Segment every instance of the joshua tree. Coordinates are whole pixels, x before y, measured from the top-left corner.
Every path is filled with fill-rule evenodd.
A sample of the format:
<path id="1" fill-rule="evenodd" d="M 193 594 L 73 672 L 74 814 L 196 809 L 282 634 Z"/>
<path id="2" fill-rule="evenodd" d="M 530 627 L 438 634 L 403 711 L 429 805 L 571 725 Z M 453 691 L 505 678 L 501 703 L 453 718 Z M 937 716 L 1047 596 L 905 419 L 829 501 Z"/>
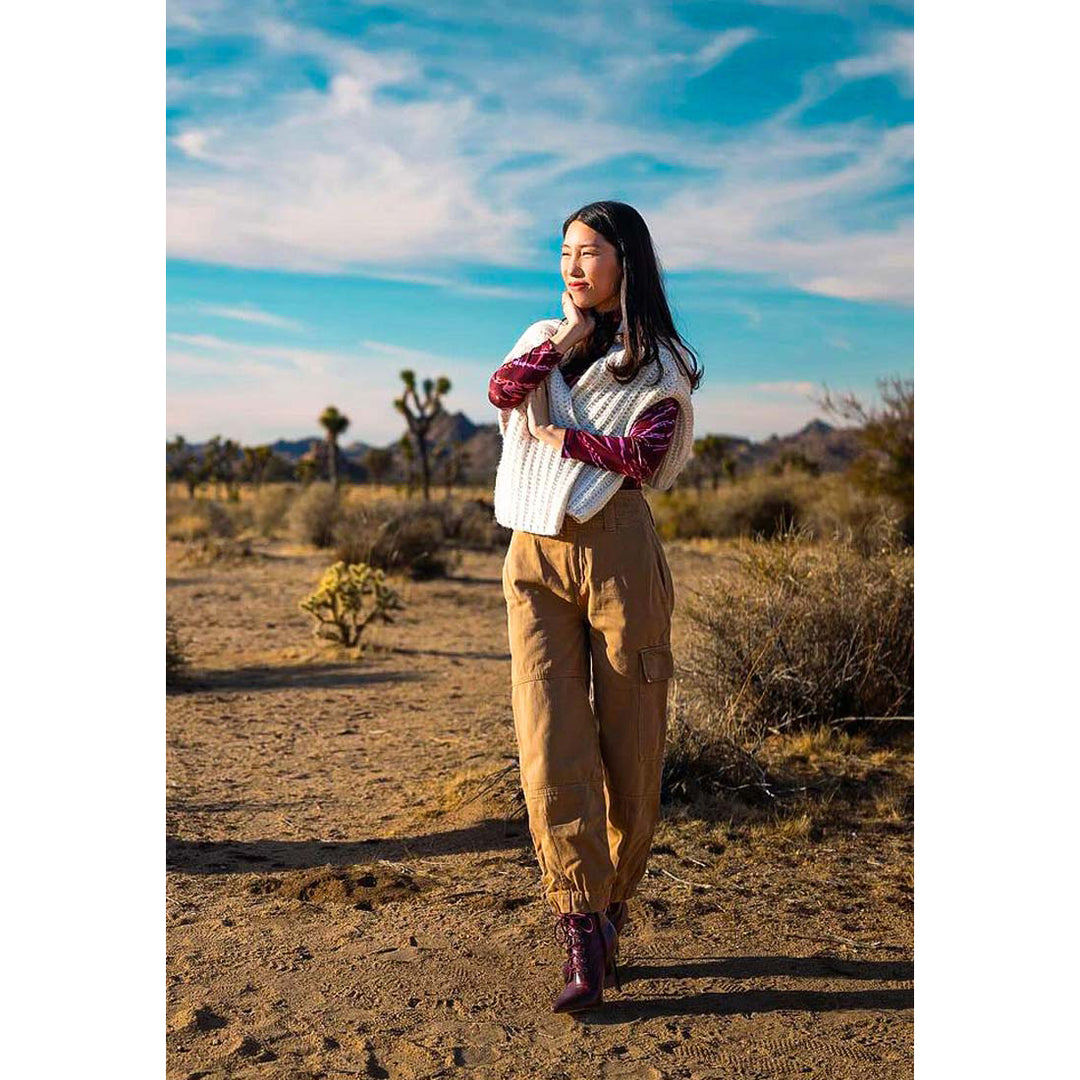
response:
<path id="1" fill-rule="evenodd" d="M 296 462 L 295 468 L 296 474 L 298 479 L 304 487 L 309 486 L 315 478 L 318 471 L 318 462 L 312 458 L 302 458 Z"/>
<path id="2" fill-rule="evenodd" d="M 230 501 L 239 501 L 239 496 L 237 460 L 241 453 L 241 446 L 233 440 L 227 439 L 222 446 L 219 461 L 220 472 L 225 485 L 227 496 Z"/>
<path id="3" fill-rule="evenodd" d="M 223 463 L 224 447 L 221 435 L 215 435 L 208 440 L 205 446 L 202 467 L 200 471 L 200 480 L 208 484 L 213 484 L 217 487 L 216 494 L 220 499 L 221 493 L 221 487 L 224 477 L 224 467 Z"/>
<path id="4" fill-rule="evenodd" d="M 399 445 L 405 459 L 406 483 L 406 495 L 411 498 L 414 482 L 416 452 L 408 432 L 400 436 Z"/>
<path id="5" fill-rule="evenodd" d="M 365 454 L 363 462 L 369 474 L 377 484 L 381 484 L 390 471 L 393 465 L 393 454 L 389 449 L 381 448 L 371 448 Z"/>
<path id="6" fill-rule="evenodd" d="M 694 449 L 695 458 L 699 461 L 702 474 L 710 476 L 714 490 L 718 488 L 719 478 L 723 475 L 729 475 L 726 463 L 731 459 L 730 450 L 734 441 L 728 437 L 709 434 L 695 440 Z"/>
<path id="7" fill-rule="evenodd" d="M 451 381 L 442 375 L 436 381 L 428 378 L 423 381 L 424 398 L 422 402 L 416 392 L 416 375 L 411 369 L 404 369 L 400 374 L 406 388 L 400 398 L 394 400 L 394 407 L 405 416 L 411 434 L 415 440 L 420 465 L 425 502 L 430 500 L 430 448 L 428 442 L 428 433 L 433 422 L 442 412 L 441 397 L 450 391 Z M 409 407 L 410 394 L 416 411 Z"/>
<path id="8" fill-rule="evenodd" d="M 200 463 L 198 457 L 182 435 L 177 435 L 175 439 L 167 444 L 167 477 L 181 481 L 186 485 L 189 499 L 193 499 L 200 480 Z"/>
<path id="9" fill-rule="evenodd" d="M 327 464 L 329 478 L 335 489 L 339 489 L 340 481 L 338 467 L 338 437 L 346 430 L 350 423 L 349 418 L 342 414 L 334 405 L 327 407 L 319 417 L 319 422 L 327 431 L 326 446 Z"/>
<path id="10" fill-rule="evenodd" d="M 268 444 L 259 446 L 243 448 L 243 461 L 241 465 L 241 479 L 250 481 L 258 490 L 266 478 L 274 456 L 272 449 Z"/>

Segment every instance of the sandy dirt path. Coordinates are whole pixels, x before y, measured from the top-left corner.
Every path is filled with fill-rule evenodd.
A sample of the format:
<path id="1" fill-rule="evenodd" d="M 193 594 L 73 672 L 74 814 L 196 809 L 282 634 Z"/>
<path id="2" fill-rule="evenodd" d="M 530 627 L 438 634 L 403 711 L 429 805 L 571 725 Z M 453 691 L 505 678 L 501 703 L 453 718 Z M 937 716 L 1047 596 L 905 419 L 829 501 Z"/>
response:
<path id="1" fill-rule="evenodd" d="M 550 1013 L 565 952 L 554 940 L 551 913 L 538 897 L 539 875 L 526 828 L 506 797 L 453 808 L 462 776 L 491 772 L 514 759 L 505 610 L 500 583 L 501 553 L 466 552 L 452 579 L 398 583 L 408 609 L 370 635 L 374 648 L 361 664 L 327 654 L 311 641 L 308 618 L 296 607 L 331 559 L 276 543 L 267 556 L 207 568 L 168 564 L 168 603 L 193 666 L 187 685 L 169 694 L 167 706 L 167 1073 L 170 1078 L 231 1077 L 545 1078 L 790 1077 L 864 1078 L 912 1076 L 913 976 L 909 830 L 854 830 L 804 846 L 758 848 L 718 827 L 666 809 L 622 945 L 623 990 L 609 993 L 602 1008 L 575 1017 Z M 705 556 L 675 545 L 668 549 L 676 585 L 707 568 Z M 672 636 L 678 657 L 679 612 Z"/>

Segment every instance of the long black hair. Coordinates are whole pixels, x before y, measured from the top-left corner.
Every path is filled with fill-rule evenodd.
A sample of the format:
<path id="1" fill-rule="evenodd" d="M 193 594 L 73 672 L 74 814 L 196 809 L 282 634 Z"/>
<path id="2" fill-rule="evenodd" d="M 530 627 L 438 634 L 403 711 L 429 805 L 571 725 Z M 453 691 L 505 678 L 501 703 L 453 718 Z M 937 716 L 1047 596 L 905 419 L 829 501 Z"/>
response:
<path id="1" fill-rule="evenodd" d="M 657 382 L 662 373 L 659 363 L 659 346 L 663 345 L 686 373 L 693 393 L 701 383 L 703 372 L 695 353 L 682 339 L 675 327 L 666 296 L 661 269 L 647 225 L 637 210 L 624 202 L 600 201 L 585 205 L 567 217 L 562 226 L 563 237 L 573 221 L 578 220 L 605 237 L 616 249 L 621 268 L 620 305 L 625 353 L 623 362 L 609 368 L 619 383 L 630 382 L 645 364 L 658 362 Z M 604 355 L 613 343 L 618 321 L 594 310 L 595 327 L 592 333 L 566 351 L 566 362 L 571 365 Z"/>

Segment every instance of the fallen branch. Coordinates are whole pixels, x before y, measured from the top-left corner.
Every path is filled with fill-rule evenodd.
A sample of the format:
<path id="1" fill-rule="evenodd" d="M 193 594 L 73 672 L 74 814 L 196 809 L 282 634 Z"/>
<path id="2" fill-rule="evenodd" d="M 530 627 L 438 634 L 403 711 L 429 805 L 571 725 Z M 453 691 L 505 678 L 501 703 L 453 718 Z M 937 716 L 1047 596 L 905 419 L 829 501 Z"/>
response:
<path id="1" fill-rule="evenodd" d="M 795 938 L 812 941 L 833 941 L 852 948 L 882 948 L 897 951 L 904 951 L 904 947 L 880 941 L 864 942 L 829 934 L 815 935 L 806 935 L 786 932 L 785 937 Z"/>
<path id="2" fill-rule="evenodd" d="M 685 885 L 708 889 L 714 888 L 714 886 L 710 884 L 693 882 L 680 878 L 661 867 L 659 871 L 676 881 Z"/>

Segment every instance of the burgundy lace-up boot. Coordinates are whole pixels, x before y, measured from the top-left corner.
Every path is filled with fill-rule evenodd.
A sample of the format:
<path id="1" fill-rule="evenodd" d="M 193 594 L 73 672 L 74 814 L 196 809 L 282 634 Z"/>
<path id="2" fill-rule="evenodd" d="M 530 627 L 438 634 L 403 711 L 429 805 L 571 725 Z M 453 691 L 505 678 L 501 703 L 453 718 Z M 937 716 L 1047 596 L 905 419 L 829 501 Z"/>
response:
<path id="1" fill-rule="evenodd" d="M 607 963 L 605 970 L 604 989 L 615 988 L 621 990 L 621 986 L 615 964 L 619 954 L 619 938 L 628 916 L 627 901 L 615 901 L 606 906 L 605 915 L 615 928 L 615 942 L 612 959 Z M 571 978 L 571 964 L 568 959 L 563 966 L 563 973 L 564 983 Z"/>
<path id="2" fill-rule="evenodd" d="M 568 959 L 564 967 L 565 985 L 553 1004 L 552 1012 L 576 1011 L 602 1004 L 606 970 L 610 967 L 618 986 L 618 974 L 615 965 L 615 951 L 616 935 L 614 926 L 602 912 L 566 913 L 558 915 L 555 925 L 555 939 L 567 946 Z"/>

